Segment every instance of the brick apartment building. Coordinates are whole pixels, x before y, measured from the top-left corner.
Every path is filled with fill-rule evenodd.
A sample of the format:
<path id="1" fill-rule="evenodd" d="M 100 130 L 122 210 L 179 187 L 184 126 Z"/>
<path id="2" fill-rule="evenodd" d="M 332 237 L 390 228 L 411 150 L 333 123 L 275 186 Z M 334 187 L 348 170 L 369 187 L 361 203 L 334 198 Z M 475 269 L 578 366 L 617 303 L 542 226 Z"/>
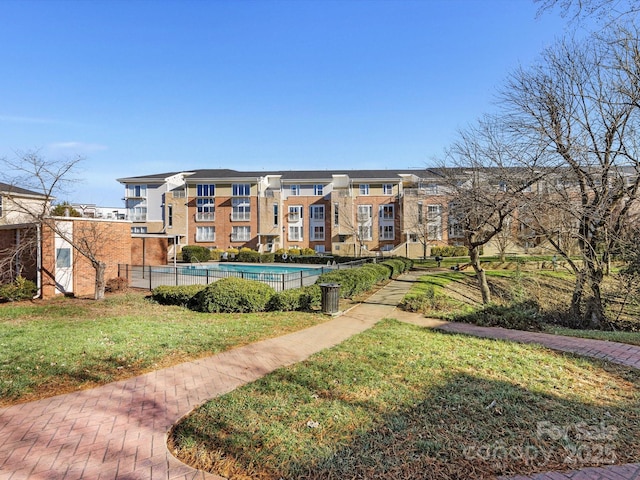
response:
<path id="1" fill-rule="evenodd" d="M 198 245 L 220 249 L 248 247 L 263 252 L 294 248 L 310 248 L 316 251 L 344 255 L 361 255 L 379 252 L 387 252 L 416 257 L 424 255 L 423 238 L 428 233 L 429 245 L 460 244 L 462 234 L 454 228 L 449 232 L 445 214 L 448 198 L 435 175 L 430 176 L 423 170 L 377 170 L 244 172 L 227 169 L 205 169 L 123 178 L 118 179 L 125 187 L 125 202 L 133 234 L 160 233 L 172 238 L 170 256 L 185 245 Z"/>

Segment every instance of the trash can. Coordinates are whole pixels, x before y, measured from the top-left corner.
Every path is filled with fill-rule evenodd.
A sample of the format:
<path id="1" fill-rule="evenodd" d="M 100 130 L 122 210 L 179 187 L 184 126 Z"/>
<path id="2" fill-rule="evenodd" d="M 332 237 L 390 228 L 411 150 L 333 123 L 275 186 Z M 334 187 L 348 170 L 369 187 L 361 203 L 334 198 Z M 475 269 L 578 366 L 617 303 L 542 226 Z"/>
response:
<path id="1" fill-rule="evenodd" d="M 339 298 L 340 284 L 330 283 L 324 283 L 320 284 L 321 290 L 321 300 L 322 312 L 325 314 L 333 314 L 339 312 Z"/>

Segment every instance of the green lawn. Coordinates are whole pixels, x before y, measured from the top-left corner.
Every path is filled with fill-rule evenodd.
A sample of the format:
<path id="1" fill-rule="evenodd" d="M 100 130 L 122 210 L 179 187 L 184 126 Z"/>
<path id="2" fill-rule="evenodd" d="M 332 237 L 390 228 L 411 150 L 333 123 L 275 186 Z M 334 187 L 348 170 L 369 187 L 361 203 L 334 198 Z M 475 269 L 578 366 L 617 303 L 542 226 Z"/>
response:
<path id="1" fill-rule="evenodd" d="M 279 370 L 258 381 L 211 401 L 195 411 L 175 428 L 170 445 L 184 461 L 231 478 L 292 479 L 399 478 L 446 479 L 491 478 L 497 475 L 511 475 L 637 461 L 640 454 L 640 372 L 592 360 L 554 353 L 539 347 L 441 333 L 388 320 L 332 349 L 318 353 L 305 362 Z"/>
<path id="2" fill-rule="evenodd" d="M 266 338 L 277 336 L 325 321 L 326 317 L 320 314 L 295 312 L 234 315 L 230 314 L 204 314 L 177 307 L 161 306 L 150 301 L 140 294 L 118 294 L 99 302 L 88 300 L 63 298 L 48 302 L 26 302 L 0 305 L 0 405 L 4 405 L 97 385 L 213 353 Z"/>

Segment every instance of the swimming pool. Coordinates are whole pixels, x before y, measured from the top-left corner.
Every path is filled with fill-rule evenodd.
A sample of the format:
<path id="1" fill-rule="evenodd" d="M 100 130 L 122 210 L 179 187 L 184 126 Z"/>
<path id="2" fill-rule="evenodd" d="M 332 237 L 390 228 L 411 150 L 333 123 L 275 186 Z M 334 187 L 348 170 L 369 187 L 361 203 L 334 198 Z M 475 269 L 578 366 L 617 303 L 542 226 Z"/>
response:
<path id="1" fill-rule="evenodd" d="M 317 273 L 322 271 L 322 266 L 315 267 L 303 266 L 286 266 L 266 264 L 244 264 L 222 263 L 214 263 L 210 264 L 199 264 L 180 267 L 182 270 L 192 271 L 197 275 L 196 271 L 205 269 L 212 271 L 235 272 L 255 273 L 266 274 L 283 274 L 303 272 L 312 272 Z"/>

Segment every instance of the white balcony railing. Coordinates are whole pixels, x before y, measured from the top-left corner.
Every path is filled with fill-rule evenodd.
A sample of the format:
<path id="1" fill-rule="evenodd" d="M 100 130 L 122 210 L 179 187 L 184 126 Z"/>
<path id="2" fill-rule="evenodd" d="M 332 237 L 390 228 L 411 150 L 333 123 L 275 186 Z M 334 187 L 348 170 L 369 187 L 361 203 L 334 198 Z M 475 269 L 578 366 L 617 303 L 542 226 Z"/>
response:
<path id="1" fill-rule="evenodd" d="M 196 221 L 214 221 L 215 219 L 215 213 L 213 212 L 199 212 L 197 213 L 196 214 Z"/>

